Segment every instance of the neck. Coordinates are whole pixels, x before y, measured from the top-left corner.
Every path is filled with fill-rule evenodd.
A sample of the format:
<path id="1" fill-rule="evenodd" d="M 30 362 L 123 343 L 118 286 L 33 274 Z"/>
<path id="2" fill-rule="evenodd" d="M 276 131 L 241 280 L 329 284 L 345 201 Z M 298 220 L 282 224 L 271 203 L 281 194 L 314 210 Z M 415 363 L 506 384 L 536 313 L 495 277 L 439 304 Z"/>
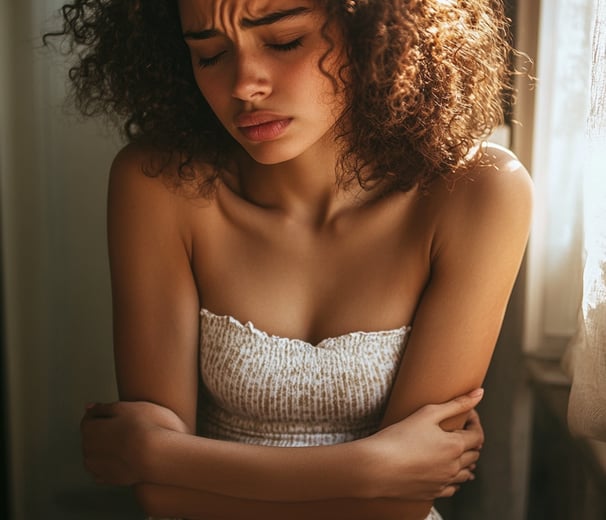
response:
<path id="1" fill-rule="evenodd" d="M 238 172 L 236 176 L 234 190 L 243 198 L 257 206 L 281 213 L 286 217 L 318 228 L 322 227 L 344 211 L 361 205 L 369 195 L 357 186 L 344 190 L 337 185 L 337 171 L 338 151 L 332 139 L 326 143 L 320 143 L 292 160 L 278 164 L 266 165 L 258 163 L 246 155 L 238 161 Z"/>

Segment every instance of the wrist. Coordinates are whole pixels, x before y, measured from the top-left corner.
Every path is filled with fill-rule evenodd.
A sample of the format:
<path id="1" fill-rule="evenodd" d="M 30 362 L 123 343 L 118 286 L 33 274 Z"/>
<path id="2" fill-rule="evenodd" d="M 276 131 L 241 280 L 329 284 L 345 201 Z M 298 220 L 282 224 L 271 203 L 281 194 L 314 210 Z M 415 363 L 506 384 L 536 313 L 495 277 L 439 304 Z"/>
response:
<path id="1" fill-rule="evenodd" d="M 374 436 L 355 441 L 356 445 L 357 456 L 353 459 L 352 470 L 352 474 L 356 475 L 353 484 L 353 498 L 364 499 L 375 499 L 383 496 L 380 483 L 382 482 L 383 475 L 382 466 L 383 463 L 381 451 L 374 440 Z"/>
<path id="2" fill-rule="evenodd" d="M 370 499 L 390 499 L 402 497 L 403 488 L 407 488 L 407 476 L 411 475 L 411 468 L 407 454 L 404 449 L 398 447 L 398 453 L 392 452 L 395 448 L 393 444 L 384 442 L 380 431 L 375 434 L 360 440 L 361 448 L 360 462 L 364 469 L 360 475 L 362 480 L 359 498 Z"/>

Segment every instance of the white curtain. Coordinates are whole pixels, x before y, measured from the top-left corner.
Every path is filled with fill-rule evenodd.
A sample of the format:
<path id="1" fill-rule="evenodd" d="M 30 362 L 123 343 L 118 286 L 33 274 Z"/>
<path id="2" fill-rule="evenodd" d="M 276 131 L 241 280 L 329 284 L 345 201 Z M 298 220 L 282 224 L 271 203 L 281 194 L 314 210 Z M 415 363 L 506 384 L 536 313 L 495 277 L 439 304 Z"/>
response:
<path id="1" fill-rule="evenodd" d="M 538 357 L 563 360 L 563 365 L 572 382 L 569 406 L 569 426 L 575 434 L 606 440 L 606 109 L 606 0 L 551 0 L 541 3 L 540 36 L 539 40 L 534 145 L 532 169 L 536 191 L 535 219 L 528 250 L 527 299 L 524 339 L 525 352 Z"/>
<path id="2" fill-rule="evenodd" d="M 593 11 L 592 72 L 590 79 L 591 103 L 587 128 L 586 158 L 583 170 L 583 233 L 585 256 L 583 279 L 583 294 L 577 335 L 570 344 L 564 363 L 572 379 L 572 385 L 568 413 L 569 427 L 573 433 L 606 441 L 606 0 L 596 0 Z"/>
<path id="3" fill-rule="evenodd" d="M 582 249 L 581 211 L 582 205 L 582 173 L 580 167 L 586 154 L 585 148 L 586 138 L 585 129 L 589 103 L 589 83 L 591 64 L 591 0 L 552 0 L 541 3 L 537 66 L 536 100 L 531 171 L 535 185 L 535 204 L 533 224 L 527 255 L 526 311 L 524 337 L 524 347 L 527 352 L 542 358 L 559 359 L 576 328 L 576 319 L 582 284 L 582 267 L 579 261 Z"/>

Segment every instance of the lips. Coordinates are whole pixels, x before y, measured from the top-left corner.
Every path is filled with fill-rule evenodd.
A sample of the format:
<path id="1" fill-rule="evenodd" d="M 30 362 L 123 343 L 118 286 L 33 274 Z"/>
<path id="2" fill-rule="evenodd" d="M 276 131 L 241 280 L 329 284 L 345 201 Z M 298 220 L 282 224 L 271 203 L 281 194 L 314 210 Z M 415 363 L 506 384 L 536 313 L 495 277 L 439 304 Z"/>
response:
<path id="1" fill-rule="evenodd" d="M 258 112 L 248 112 L 239 114 L 235 119 L 234 122 L 239 131 L 248 139 L 252 141 L 263 141 L 272 140 L 280 136 L 286 130 L 293 118 L 269 112 L 256 111 Z"/>
<path id="2" fill-rule="evenodd" d="M 240 128 L 245 127 L 249 127 L 268 123 L 274 121 L 284 120 L 289 118 L 278 114 L 262 111 L 257 111 L 253 112 L 244 112 L 238 115 L 235 119 L 235 125 Z"/>

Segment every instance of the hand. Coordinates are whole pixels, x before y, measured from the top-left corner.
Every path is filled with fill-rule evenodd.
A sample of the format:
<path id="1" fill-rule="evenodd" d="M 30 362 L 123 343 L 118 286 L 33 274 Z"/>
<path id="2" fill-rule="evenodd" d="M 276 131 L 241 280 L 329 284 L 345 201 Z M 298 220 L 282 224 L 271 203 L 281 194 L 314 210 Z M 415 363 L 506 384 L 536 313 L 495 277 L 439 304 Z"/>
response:
<path id="1" fill-rule="evenodd" d="M 184 422 L 173 412 L 167 408 L 148 402 L 117 402 L 110 404 L 97 404 L 89 405 L 81 422 L 81 432 L 84 463 L 85 467 L 95 478 L 98 483 L 118 485 L 131 485 L 142 482 L 142 464 L 151 433 L 164 430 L 185 433 L 188 429 Z"/>
<path id="2" fill-rule="evenodd" d="M 409 500 L 432 500 L 436 498 L 452 496 L 463 482 L 474 479 L 473 473 L 484 439 L 484 435 L 478 414 L 473 409 L 481 399 L 482 391 L 475 396 L 473 392 L 442 404 L 425 406 L 405 419 L 386 428 L 367 438 L 368 442 L 374 443 L 375 457 L 373 481 L 382 486 L 378 491 L 379 496 Z M 450 432 L 445 431 L 439 426 L 444 420 L 462 414 L 467 416 L 464 428 Z"/>

